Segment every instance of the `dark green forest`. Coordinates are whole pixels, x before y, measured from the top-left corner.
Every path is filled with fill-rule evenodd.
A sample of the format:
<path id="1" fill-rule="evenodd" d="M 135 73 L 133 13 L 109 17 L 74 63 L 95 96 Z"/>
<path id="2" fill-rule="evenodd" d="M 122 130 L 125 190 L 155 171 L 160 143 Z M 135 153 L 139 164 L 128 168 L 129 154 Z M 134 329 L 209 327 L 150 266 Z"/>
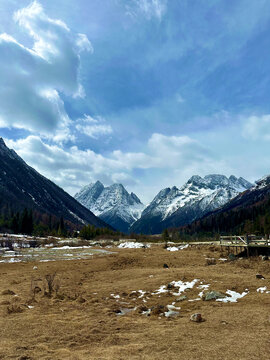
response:
<path id="1" fill-rule="evenodd" d="M 216 237 L 218 234 L 223 235 L 252 234 L 259 235 L 270 234 L 270 198 L 267 198 L 248 206 L 241 206 L 223 211 L 218 211 L 211 213 L 189 225 L 184 226 L 176 229 L 170 229 L 171 232 L 178 232 L 181 238 L 189 239 L 200 237 Z"/>

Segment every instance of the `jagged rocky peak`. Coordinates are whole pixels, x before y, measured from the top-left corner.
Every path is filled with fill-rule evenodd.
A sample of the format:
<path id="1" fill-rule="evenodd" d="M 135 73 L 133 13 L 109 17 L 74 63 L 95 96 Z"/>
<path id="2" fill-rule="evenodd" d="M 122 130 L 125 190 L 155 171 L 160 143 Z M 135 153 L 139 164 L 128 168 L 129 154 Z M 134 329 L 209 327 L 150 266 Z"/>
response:
<path id="1" fill-rule="evenodd" d="M 270 185 L 270 175 L 267 175 L 261 178 L 262 179 L 257 180 L 254 188 L 262 188 L 266 186 Z"/>
<path id="2" fill-rule="evenodd" d="M 78 201 L 93 212 L 96 215 L 116 228 L 127 233 L 130 225 L 136 221 L 139 218 L 144 207 L 139 198 L 133 193 L 129 194 L 123 185 L 118 182 L 106 187 L 99 181 L 84 187 L 74 196 Z"/>
<path id="3" fill-rule="evenodd" d="M 144 210 L 140 219 L 134 225 L 131 230 L 138 232 L 148 232 L 156 233 L 161 232 L 163 228 L 183 225 L 191 222 L 208 212 L 220 207 L 242 192 L 250 188 L 253 185 L 243 178 L 237 178 L 232 175 L 228 178 L 224 175 L 216 174 L 210 174 L 203 177 L 194 174 L 179 190 L 175 185 L 171 188 L 166 188 L 160 191 L 153 200 Z"/>

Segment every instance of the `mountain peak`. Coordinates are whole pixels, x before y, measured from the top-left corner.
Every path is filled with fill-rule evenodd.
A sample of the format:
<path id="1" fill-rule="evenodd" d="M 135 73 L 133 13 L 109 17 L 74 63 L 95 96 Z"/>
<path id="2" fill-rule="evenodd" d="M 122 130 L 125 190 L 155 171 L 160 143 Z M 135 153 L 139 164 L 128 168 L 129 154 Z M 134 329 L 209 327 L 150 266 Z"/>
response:
<path id="1" fill-rule="evenodd" d="M 5 146 L 6 148 L 6 145 L 2 137 L 0 137 L 0 146 Z"/>
<path id="2" fill-rule="evenodd" d="M 104 186 L 98 179 L 94 184 L 94 186 Z"/>
<path id="3" fill-rule="evenodd" d="M 115 228 L 121 231 L 128 232 L 129 226 L 139 218 L 144 206 L 143 205 L 138 197 L 133 193 L 129 194 L 125 187 L 120 183 L 115 183 L 105 188 L 102 183 L 97 181 L 94 185 L 83 187 L 81 190 L 75 197 L 79 202 L 95 214 Z"/>
<path id="4" fill-rule="evenodd" d="M 167 188 L 160 191 L 149 205 L 144 210 L 140 219 L 132 226 L 131 230 L 137 232 L 152 233 L 159 233 L 165 228 L 184 225 L 189 223 L 210 211 L 218 208 L 242 192 L 251 187 L 251 184 L 243 178 L 238 179 L 233 175 L 228 178 L 224 175 L 216 174 L 210 174 L 203 177 L 196 175 L 192 176 L 179 190 L 177 187 Z"/>

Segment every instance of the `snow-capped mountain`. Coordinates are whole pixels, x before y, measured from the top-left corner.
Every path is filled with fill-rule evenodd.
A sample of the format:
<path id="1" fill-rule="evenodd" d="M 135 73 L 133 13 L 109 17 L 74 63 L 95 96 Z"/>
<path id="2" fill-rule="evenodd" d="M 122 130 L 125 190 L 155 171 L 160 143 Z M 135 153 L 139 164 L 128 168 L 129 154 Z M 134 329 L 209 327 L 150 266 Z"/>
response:
<path id="1" fill-rule="evenodd" d="M 144 206 L 138 197 L 133 193 L 129 194 L 122 184 L 114 184 L 106 188 L 99 180 L 97 182 L 84 187 L 75 195 L 75 199 L 90 210 L 97 216 L 115 228 L 124 232 L 128 232 L 130 227 L 135 221 L 139 219 L 144 208 Z"/>
<path id="2" fill-rule="evenodd" d="M 171 188 L 166 188 L 160 191 L 150 204 L 143 211 L 140 219 L 131 227 L 131 231 L 139 233 L 160 233 L 164 228 L 185 225 L 199 218 L 210 211 L 217 209 L 242 192 L 248 189 L 253 185 L 246 180 L 233 176 L 227 177 L 223 175 L 208 175 L 203 178 L 197 175 L 193 176 L 179 189 L 175 186 Z"/>
<path id="3" fill-rule="evenodd" d="M 252 234 L 256 233 L 261 234 L 270 234 L 270 228 L 269 216 L 270 212 L 270 174 L 256 181 L 254 186 L 247 190 L 241 193 L 221 207 L 213 211 L 208 213 L 200 219 L 187 226 L 183 226 L 180 230 L 182 234 L 187 234 L 191 235 L 208 232 L 210 234 L 214 235 L 215 233 L 232 234 L 241 234 L 248 233 Z"/>

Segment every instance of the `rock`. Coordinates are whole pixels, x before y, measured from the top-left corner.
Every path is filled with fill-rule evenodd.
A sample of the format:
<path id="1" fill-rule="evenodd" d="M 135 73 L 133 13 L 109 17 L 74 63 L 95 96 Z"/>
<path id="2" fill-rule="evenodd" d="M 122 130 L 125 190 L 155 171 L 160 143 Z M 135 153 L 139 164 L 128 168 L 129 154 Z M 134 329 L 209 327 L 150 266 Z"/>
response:
<path id="1" fill-rule="evenodd" d="M 148 310 L 148 308 L 146 306 L 142 305 L 141 305 L 137 308 L 137 312 L 141 314 L 141 313 L 149 311 Z"/>
<path id="2" fill-rule="evenodd" d="M 195 313 L 191 315 L 190 320 L 194 322 L 201 322 L 203 321 L 202 316 L 200 313 Z"/>
<path id="3" fill-rule="evenodd" d="M 231 262 L 232 261 L 236 260 L 236 256 L 234 254 L 230 253 L 228 256 L 228 258 Z"/>
<path id="4" fill-rule="evenodd" d="M 264 261 L 268 260 L 268 256 L 265 256 L 265 255 L 261 257 L 261 260 Z"/>
<path id="5" fill-rule="evenodd" d="M 203 296 L 203 300 L 206 301 L 215 300 L 217 299 L 224 298 L 227 296 L 217 291 L 213 290 L 211 291 L 206 292 Z"/>
<path id="6" fill-rule="evenodd" d="M 256 274 L 256 278 L 259 279 L 265 279 L 265 277 L 261 274 Z"/>
<path id="7" fill-rule="evenodd" d="M 84 303 L 87 301 L 81 296 L 79 296 L 77 300 L 78 303 Z"/>
<path id="8" fill-rule="evenodd" d="M 173 284 L 169 283 L 167 286 L 168 291 L 169 290 L 173 290 L 171 289 L 175 288 Z"/>
<path id="9" fill-rule="evenodd" d="M 34 265 L 33 270 L 37 270 L 38 268 L 39 267 L 35 266 Z"/>
<path id="10" fill-rule="evenodd" d="M 36 294 L 42 291 L 42 290 L 39 286 L 35 286 L 33 290 L 34 294 Z"/>
<path id="11" fill-rule="evenodd" d="M 169 266 L 165 263 L 164 262 L 163 268 L 169 268 Z"/>
<path id="12" fill-rule="evenodd" d="M 176 302 L 177 302 L 183 301 L 189 298 L 185 295 L 183 295 L 181 296 L 177 298 L 176 297 Z"/>

